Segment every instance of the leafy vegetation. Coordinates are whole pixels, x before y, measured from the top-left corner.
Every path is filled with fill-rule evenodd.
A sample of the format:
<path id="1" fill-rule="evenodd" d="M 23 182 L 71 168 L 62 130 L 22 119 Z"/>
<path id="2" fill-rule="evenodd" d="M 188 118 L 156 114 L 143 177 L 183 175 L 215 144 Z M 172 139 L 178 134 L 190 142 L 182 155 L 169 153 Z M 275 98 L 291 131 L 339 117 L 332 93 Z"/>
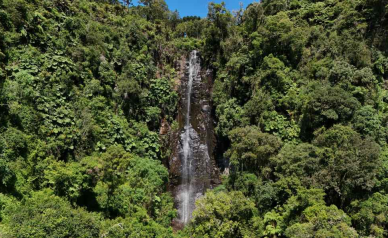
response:
<path id="1" fill-rule="evenodd" d="M 387 35 L 387 1 L 357 1 L 335 0 L 315 1 L 305 0 L 301 1 L 263 0 L 231 14 L 223 4 L 210 4 L 208 16 L 201 37 L 197 37 L 202 43 L 200 49 L 208 66 L 216 72 L 213 93 L 217 123 L 216 132 L 218 139 L 218 156 L 230 162 L 229 175 L 224 177 L 221 192 L 211 192 L 199 201 L 195 217 L 186 232 L 196 237 L 279 237 L 384 237 L 388 235 L 386 204 L 387 186 L 386 148 L 387 144 L 386 129 L 386 79 Z M 230 219 L 216 210 L 222 210 L 223 203 L 240 191 L 245 196 L 239 200 L 254 202 L 255 208 L 243 217 L 231 207 L 230 211 L 237 216 Z M 238 217 L 238 221 L 248 225 L 239 225 L 240 230 L 229 227 L 232 234 L 224 233 L 222 226 Z M 200 211 L 203 206 L 207 211 L 216 213 L 215 217 Z M 212 196 L 219 196 L 221 201 L 215 203 Z M 222 222 L 218 219 L 229 219 Z"/>
<path id="2" fill-rule="evenodd" d="M 388 78 L 388 3 L 384 0 L 290 0 L 265 0 L 231 13 L 224 4 L 210 3 L 207 18 L 191 17 L 180 18 L 178 12 L 170 12 L 164 0 L 143 0 L 135 7 L 131 1 L 103 0 L 0 0 L 0 237 L 388 237 L 388 94 L 386 82 Z M 203 67 L 212 68 L 214 78 L 212 94 L 217 135 L 216 158 L 230 162 L 222 184 L 199 199 L 191 223 L 175 234 L 171 225 L 176 215 L 171 194 L 167 190 L 169 178 L 168 169 L 163 165 L 170 155 L 165 142 L 168 135 L 159 135 L 161 121 L 175 127 L 178 100 L 176 62 L 194 48 L 201 52 Z"/>
<path id="3" fill-rule="evenodd" d="M 161 163 L 169 155 L 162 152 L 162 140 L 158 134 L 160 121 L 164 119 L 170 123 L 174 120 L 178 96 L 173 90 L 176 73 L 172 66 L 175 55 L 168 55 L 160 47 L 168 47 L 166 40 L 171 31 L 168 19 L 170 13 L 165 5 L 155 6 L 147 2 L 138 7 L 128 8 L 115 1 L 46 1 L 0 1 L 1 30 L 0 93 L 0 191 L 1 237 L 131 237 L 135 234 L 141 237 L 172 237 L 171 220 L 176 216 L 171 195 L 167 193 L 168 171 Z"/>

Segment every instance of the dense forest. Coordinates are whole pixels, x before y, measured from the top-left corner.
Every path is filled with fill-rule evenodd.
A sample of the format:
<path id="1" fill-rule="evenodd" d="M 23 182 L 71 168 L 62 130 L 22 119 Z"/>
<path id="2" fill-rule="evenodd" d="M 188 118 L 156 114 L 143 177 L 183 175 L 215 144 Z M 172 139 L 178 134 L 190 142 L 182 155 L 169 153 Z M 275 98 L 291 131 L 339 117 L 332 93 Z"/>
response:
<path id="1" fill-rule="evenodd" d="M 142 0 L 135 5 L 130 1 L 106 0 L 0 0 L 0 237 L 117 237 L 166 238 L 201 237 L 205 238 L 298 237 L 388 237 L 388 0 L 264 0 L 232 12 L 223 4 L 210 3 L 207 17 L 180 17 L 178 11 L 170 11 L 164 0 Z M 222 183 L 198 200 L 191 222 L 182 230 L 173 229 L 172 222 L 177 215 L 173 198 L 168 189 L 169 173 L 166 163 L 171 154 L 168 139 L 177 127 L 176 117 L 179 98 L 177 91 L 177 61 L 193 50 L 201 52 L 203 66 L 212 70 L 214 79 L 212 98 L 217 141 L 215 155 L 222 172 Z M 161 122 L 169 125 L 170 130 L 166 136 L 160 133 Z"/>

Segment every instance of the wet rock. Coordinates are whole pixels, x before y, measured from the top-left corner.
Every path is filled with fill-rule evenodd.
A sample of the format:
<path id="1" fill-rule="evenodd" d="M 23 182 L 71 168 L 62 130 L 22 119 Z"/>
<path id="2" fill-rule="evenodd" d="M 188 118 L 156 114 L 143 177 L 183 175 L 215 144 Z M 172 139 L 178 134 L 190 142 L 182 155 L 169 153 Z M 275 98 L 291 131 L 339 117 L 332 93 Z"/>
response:
<path id="1" fill-rule="evenodd" d="M 168 132 L 170 128 L 168 123 L 165 118 L 164 120 L 163 118 L 159 132 L 160 135 L 166 135 Z"/>
<path id="2" fill-rule="evenodd" d="M 169 160 L 170 176 L 174 178 L 171 182 L 170 186 L 173 194 L 176 199 L 176 206 L 178 209 L 179 217 L 178 222 L 187 223 L 195 206 L 195 200 L 202 196 L 207 189 L 212 188 L 220 182 L 219 177 L 219 173 L 214 161 L 213 150 L 215 137 L 213 130 L 213 120 L 211 117 L 211 104 L 210 106 L 211 97 L 210 93 L 211 83 L 206 77 L 202 77 L 202 72 L 200 66 L 200 58 L 198 52 L 191 52 L 191 58 L 186 63 L 186 71 L 181 79 L 179 92 L 181 97 L 178 116 L 180 129 L 175 137 L 177 142 L 172 144 L 177 145 L 173 149 L 172 158 Z M 204 76 L 207 73 L 203 72 Z"/>
<path id="3" fill-rule="evenodd" d="M 210 112 L 211 108 L 209 105 L 203 105 L 202 107 L 202 111 L 206 113 L 209 112 Z"/>

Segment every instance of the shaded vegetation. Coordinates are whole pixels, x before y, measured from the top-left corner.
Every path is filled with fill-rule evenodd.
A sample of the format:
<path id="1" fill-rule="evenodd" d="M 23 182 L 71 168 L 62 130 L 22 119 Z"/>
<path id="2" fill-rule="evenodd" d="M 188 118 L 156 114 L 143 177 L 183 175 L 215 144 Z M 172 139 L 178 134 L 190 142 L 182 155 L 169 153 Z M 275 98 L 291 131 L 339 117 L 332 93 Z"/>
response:
<path id="1" fill-rule="evenodd" d="M 143 0 L 135 7 L 132 1 L 98 0 L 0 0 L 0 237 L 284 237 L 388 237 L 388 94 L 386 81 L 388 76 L 388 3 L 384 0 L 290 0 L 264 0 L 232 13 L 223 4 L 210 3 L 207 18 L 180 17 L 178 12 L 170 12 L 164 0 Z M 165 163 L 170 155 L 166 136 L 159 134 L 161 121 L 174 125 L 176 116 L 178 97 L 175 82 L 179 76 L 175 67 L 178 60 L 194 49 L 200 50 L 204 67 L 213 69 L 214 75 L 213 100 L 217 139 L 216 158 L 230 162 L 219 166 L 225 170 L 222 184 L 199 199 L 190 224 L 181 231 L 174 233 L 171 224 L 176 215 L 171 194 L 167 190 L 169 175 Z"/>

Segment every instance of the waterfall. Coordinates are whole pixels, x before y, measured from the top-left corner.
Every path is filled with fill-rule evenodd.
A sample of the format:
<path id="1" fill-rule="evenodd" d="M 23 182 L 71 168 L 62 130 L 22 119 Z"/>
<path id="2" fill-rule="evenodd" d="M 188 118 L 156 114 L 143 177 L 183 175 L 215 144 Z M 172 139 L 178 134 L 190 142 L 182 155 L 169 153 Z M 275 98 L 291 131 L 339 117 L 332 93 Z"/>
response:
<path id="1" fill-rule="evenodd" d="M 191 134 L 193 134 L 193 129 L 191 125 L 190 119 L 191 109 L 191 98 L 193 82 L 199 74 L 200 69 L 197 57 L 197 50 L 190 53 L 189 72 L 187 87 L 186 92 L 186 102 L 187 100 L 186 109 L 186 113 L 184 131 L 181 136 L 181 140 L 183 145 L 182 172 L 182 178 L 181 191 L 179 195 L 179 199 L 181 203 L 179 210 L 180 220 L 183 224 L 188 223 L 191 217 L 192 210 L 193 206 L 193 202 L 192 177 L 191 179 L 192 171 L 191 160 L 192 156 L 191 139 Z"/>
<path id="2" fill-rule="evenodd" d="M 211 117 L 210 92 L 208 81 L 203 80 L 201 74 L 201 62 L 199 52 L 192 51 L 186 64 L 184 76 L 181 81 L 180 95 L 182 95 L 178 119 L 180 123 L 179 135 L 177 135 L 177 146 L 173 150 L 173 155 L 170 161 L 170 174 L 178 177 L 177 182 L 172 181 L 172 191 L 176 199 L 176 204 L 178 211 L 178 218 L 176 222 L 182 225 L 188 224 L 192 217 L 192 213 L 195 208 L 195 201 L 204 194 L 207 189 L 212 188 L 212 185 L 218 183 L 218 175 L 213 176 L 217 171 L 213 156 L 208 156 L 212 154 L 212 144 L 214 140 L 213 126 Z"/>

